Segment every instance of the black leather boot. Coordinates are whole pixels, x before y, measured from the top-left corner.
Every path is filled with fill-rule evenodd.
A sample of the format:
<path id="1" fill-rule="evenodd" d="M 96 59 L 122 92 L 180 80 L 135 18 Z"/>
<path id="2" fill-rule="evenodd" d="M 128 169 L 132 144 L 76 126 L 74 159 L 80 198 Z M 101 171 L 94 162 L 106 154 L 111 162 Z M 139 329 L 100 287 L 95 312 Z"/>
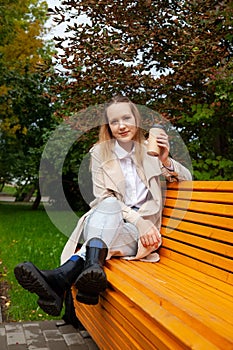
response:
<path id="1" fill-rule="evenodd" d="M 81 257 L 77 257 L 77 261 L 69 260 L 59 267 L 53 270 L 39 270 L 35 265 L 30 262 L 21 263 L 16 266 L 14 270 L 15 276 L 21 286 L 27 290 L 32 293 L 36 293 L 39 298 L 37 302 L 40 307 L 44 311 L 48 314 L 54 316 L 59 316 L 62 310 L 64 297 L 66 290 L 68 290 L 75 281 L 83 269 L 84 265 L 84 261 Z"/>
<path id="2" fill-rule="evenodd" d="M 103 269 L 104 262 L 107 256 L 108 250 L 107 246 L 101 239 L 97 238 L 93 238 L 88 241 L 86 247 L 86 259 L 83 271 L 78 277 L 75 283 L 75 285 L 78 290 L 76 297 L 77 301 L 86 304 L 90 305 L 94 305 L 98 304 L 99 298 L 99 293 L 104 291 L 107 287 L 107 278 L 105 273 Z"/>

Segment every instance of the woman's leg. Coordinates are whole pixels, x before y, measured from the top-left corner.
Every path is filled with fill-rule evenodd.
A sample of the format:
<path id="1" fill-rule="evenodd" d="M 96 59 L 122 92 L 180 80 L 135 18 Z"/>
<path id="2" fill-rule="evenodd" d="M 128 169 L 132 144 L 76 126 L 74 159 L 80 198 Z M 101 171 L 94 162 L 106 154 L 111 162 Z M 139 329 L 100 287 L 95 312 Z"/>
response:
<path id="1" fill-rule="evenodd" d="M 120 205 L 117 199 L 113 197 L 109 197 L 102 201 L 88 218 L 85 224 L 84 231 L 84 238 L 86 241 L 78 253 L 78 255 L 85 260 L 84 270 L 79 276 L 75 284 L 78 289 L 77 300 L 87 304 L 98 304 L 99 293 L 105 290 L 107 286 L 107 279 L 103 269 L 104 261 L 114 255 L 120 256 L 131 255 L 135 255 L 137 248 L 138 231 L 134 225 L 124 222 Z"/>
<path id="2" fill-rule="evenodd" d="M 138 237 L 139 237 L 138 231 L 136 227 L 132 224 L 128 223 L 123 220 L 122 213 L 120 205 L 118 201 L 115 197 L 108 197 L 101 202 L 95 209 L 92 214 L 88 217 L 85 223 L 83 236 L 86 242 L 93 238 L 98 238 L 105 242 L 105 243 L 108 248 L 108 253 L 107 260 L 112 256 L 119 256 L 134 255 L 136 254 Z M 86 251 L 86 243 L 84 243 L 82 247 L 78 253 L 78 255 L 85 259 Z"/>
<path id="3" fill-rule="evenodd" d="M 40 307 L 49 315 L 58 316 L 62 309 L 65 292 L 70 289 L 71 285 L 74 283 L 78 276 L 82 272 L 84 265 L 84 261 L 81 257 L 74 255 L 67 261 L 62 265 L 58 267 L 53 270 L 41 270 L 37 268 L 34 264 L 30 262 L 26 262 L 18 264 L 14 269 L 14 273 L 16 278 L 21 286 L 32 293 L 36 293 L 39 298 L 37 302 Z"/>

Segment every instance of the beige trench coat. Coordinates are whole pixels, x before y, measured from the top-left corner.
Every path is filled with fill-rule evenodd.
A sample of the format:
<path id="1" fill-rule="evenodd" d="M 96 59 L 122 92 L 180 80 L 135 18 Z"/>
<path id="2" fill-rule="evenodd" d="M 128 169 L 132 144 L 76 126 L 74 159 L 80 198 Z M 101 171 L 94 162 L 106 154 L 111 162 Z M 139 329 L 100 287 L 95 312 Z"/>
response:
<path id="1" fill-rule="evenodd" d="M 77 245 L 81 238 L 85 219 L 90 215 L 97 204 L 105 198 L 112 196 L 116 197 L 121 205 L 122 211 L 123 219 L 133 224 L 137 227 L 139 234 L 144 233 L 154 224 L 160 232 L 163 205 L 162 200 L 162 195 L 160 179 L 160 175 L 164 175 L 168 181 L 174 181 L 191 180 L 191 175 L 188 169 L 183 166 L 179 163 L 172 159 L 174 171 L 170 171 L 163 167 L 157 157 L 148 156 L 146 152 L 146 148 L 142 151 L 144 152 L 142 165 L 138 164 L 136 158 L 132 156 L 134 162 L 139 176 L 149 190 L 150 198 L 142 205 L 137 212 L 124 204 L 125 188 L 125 183 L 119 160 L 112 150 L 111 157 L 107 162 L 102 160 L 100 154 L 100 145 L 96 145 L 91 150 L 92 175 L 93 187 L 93 191 L 95 199 L 90 205 L 91 209 L 80 218 L 75 228 L 67 242 L 63 250 L 61 257 L 61 263 L 63 263 L 71 257 L 75 251 Z M 144 248 L 139 239 L 138 246 L 138 250 L 137 255 L 132 259 L 140 259 L 144 258 L 149 261 L 159 261 L 157 254 L 152 255 L 153 247 Z"/>

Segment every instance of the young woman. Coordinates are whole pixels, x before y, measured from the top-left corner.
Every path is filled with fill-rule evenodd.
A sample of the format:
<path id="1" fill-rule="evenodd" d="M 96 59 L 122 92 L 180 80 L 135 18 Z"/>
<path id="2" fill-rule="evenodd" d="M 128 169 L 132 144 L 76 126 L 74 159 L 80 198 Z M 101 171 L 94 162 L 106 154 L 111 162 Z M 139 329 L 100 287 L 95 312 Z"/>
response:
<path id="1" fill-rule="evenodd" d="M 170 181 L 191 180 L 191 175 L 188 169 L 169 157 L 169 146 L 168 135 L 162 130 L 156 141 L 161 150 L 158 158 L 147 155 L 144 137 L 140 125 L 140 115 L 136 105 L 127 98 L 122 96 L 116 96 L 106 104 L 105 113 L 105 124 L 100 127 L 99 141 L 91 150 L 91 165 L 94 200 L 90 204 L 90 210 L 81 218 L 64 248 L 61 258 L 61 266 L 53 270 L 40 270 L 30 262 L 21 263 L 15 267 L 15 275 L 19 283 L 26 289 L 37 294 L 39 306 L 47 313 L 53 315 L 59 315 L 61 311 L 65 292 L 75 283 L 78 290 L 77 300 L 86 304 L 98 304 L 99 294 L 107 288 L 107 280 L 103 269 L 104 261 L 114 256 L 125 258 L 154 262 L 160 260 L 156 251 L 162 242 L 160 231 L 162 211 L 162 200 L 160 180 L 161 173 Z M 82 240 L 84 242 L 80 250 L 76 251 L 77 244 Z"/>

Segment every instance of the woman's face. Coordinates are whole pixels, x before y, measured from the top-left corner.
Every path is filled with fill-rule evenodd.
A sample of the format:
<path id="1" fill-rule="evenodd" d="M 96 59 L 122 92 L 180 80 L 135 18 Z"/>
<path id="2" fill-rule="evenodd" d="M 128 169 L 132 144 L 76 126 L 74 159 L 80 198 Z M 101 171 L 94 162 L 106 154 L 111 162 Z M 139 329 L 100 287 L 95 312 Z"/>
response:
<path id="1" fill-rule="evenodd" d="M 120 103 L 115 103 L 109 106 L 107 110 L 107 114 L 108 118 L 109 126 L 111 130 L 113 137 L 120 143 L 126 143 L 132 141 L 137 131 L 137 128 L 135 118 L 131 111 L 130 106 L 127 102 L 118 102 Z"/>

